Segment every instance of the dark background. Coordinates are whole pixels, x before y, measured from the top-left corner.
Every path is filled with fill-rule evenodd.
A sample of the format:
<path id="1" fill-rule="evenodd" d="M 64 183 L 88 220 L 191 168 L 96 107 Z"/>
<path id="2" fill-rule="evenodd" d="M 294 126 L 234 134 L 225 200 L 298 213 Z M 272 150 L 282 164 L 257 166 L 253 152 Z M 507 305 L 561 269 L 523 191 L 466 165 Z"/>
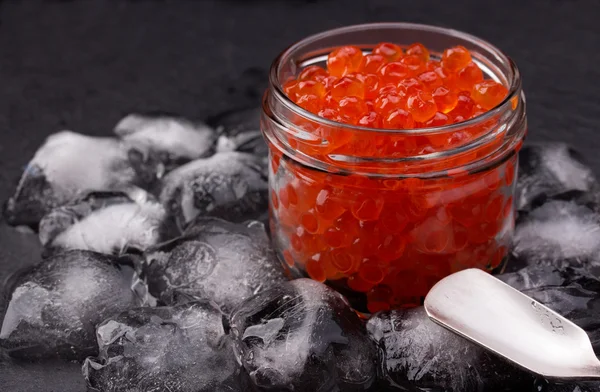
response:
<path id="1" fill-rule="evenodd" d="M 514 59 L 521 69 L 527 96 L 530 140 L 566 141 L 581 151 L 596 172 L 600 173 L 600 38 L 600 0 L 535 0 L 473 1 L 403 0 L 227 1 L 44 1 L 0 2 L 0 200 L 4 201 L 11 193 L 23 167 L 47 135 L 62 129 L 97 135 L 108 135 L 117 121 L 131 110 L 165 110 L 200 119 L 236 107 L 258 106 L 270 62 L 285 47 L 307 35 L 343 25 L 381 21 L 402 21 L 440 25 L 466 31 L 492 42 Z M 84 391 L 84 385 L 77 364 L 9 365 L 0 363 L 0 390 L 13 392 Z M 12 269 L 32 262 L 37 251 L 23 249 L 27 243 L 23 235 L 2 229 L 0 233 L 0 278 Z"/>

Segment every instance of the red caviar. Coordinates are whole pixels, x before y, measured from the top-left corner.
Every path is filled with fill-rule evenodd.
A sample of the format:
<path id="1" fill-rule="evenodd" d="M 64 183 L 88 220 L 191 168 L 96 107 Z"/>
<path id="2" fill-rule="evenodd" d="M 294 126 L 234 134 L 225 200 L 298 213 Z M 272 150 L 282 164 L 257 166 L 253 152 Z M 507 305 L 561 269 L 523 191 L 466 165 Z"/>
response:
<path id="1" fill-rule="evenodd" d="M 339 122 L 375 128 L 381 127 L 391 129 L 395 126 L 399 129 L 431 127 L 429 121 L 439 113 L 448 115 L 436 117 L 435 125 L 440 126 L 467 120 L 500 104 L 508 93 L 506 87 L 492 80 L 484 80 L 482 72 L 467 49 L 461 46 L 452 47 L 444 51 L 441 60 L 431 59 L 428 49 L 420 43 L 411 44 L 405 50 L 394 43 L 382 43 L 374 47 L 372 53 L 364 55 L 358 47 L 348 46 L 337 48 L 328 55 L 327 69 L 314 65 L 308 66 L 300 72 L 296 80 L 289 81 L 283 87 L 286 94 L 299 106 L 314 113 Z M 326 112 L 334 108 L 336 112 Z"/>
<path id="2" fill-rule="evenodd" d="M 447 171 L 447 176 L 427 180 L 414 177 L 380 178 L 361 175 L 340 175 L 308 169 L 271 148 L 271 205 L 275 235 L 286 263 L 301 270 L 316 281 L 338 281 L 355 292 L 364 293 L 369 311 L 418 305 L 432 285 L 448 274 L 465 268 L 476 267 L 489 270 L 499 267 L 506 254 L 507 236 L 513 225 L 512 191 L 516 159 L 514 155 L 490 169 L 474 173 L 457 168 L 485 156 L 499 146 L 500 140 L 431 167 L 433 171 Z M 484 79 L 483 73 L 467 49 L 461 46 L 449 48 L 436 59 L 424 45 L 417 43 L 404 47 L 391 43 L 380 43 L 367 55 L 355 46 L 339 47 L 328 55 L 326 69 L 313 64 L 301 70 L 296 79 L 284 84 L 283 91 L 295 104 L 328 120 L 365 127 L 396 130 L 445 126 L 471 119 L 501 104 L 509 93 L 506 87 L 490 79 Z M 339 127 L 307 127 L 302 137 L 288 137 L 290 147 L 327 163 L 331 154 L 371 158 L 397 158 L 425 155 L 468 144 L 488 132 L 492 125 L 484 124 L 446 132 L 410 134 L 356 131 Z M 350 172 L 354 168 L 353 163 L 344 163 Z"/>

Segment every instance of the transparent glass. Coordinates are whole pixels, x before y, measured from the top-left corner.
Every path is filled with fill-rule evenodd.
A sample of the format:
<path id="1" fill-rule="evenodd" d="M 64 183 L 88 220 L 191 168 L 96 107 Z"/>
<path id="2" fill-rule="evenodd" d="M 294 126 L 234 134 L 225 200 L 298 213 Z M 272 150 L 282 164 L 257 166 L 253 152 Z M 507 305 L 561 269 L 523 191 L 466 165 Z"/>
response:
<path id="1" fill-rule="evenodd" d="M 489 271 L 502 269 L 514 223 L 514 205 L 513 200 L 518 151 L 526 132 L 525 100 L 521 88 L 521 79 L 516 65 L 495 47 L 475 37 L 453 30 L 423 25 L 399 23 L 385 23 L 353 26 L 329 31 L 304 39 L 285 50 L 273 63 L 270 74 L 270 86 L 264 96 L 261 128 L 270 148 L 270 204 L 272 237 L 279 257 L 293 274 L 324 281 L 346 294 L 358 310 L 373 312 L 384 309 L 419 305 L 431 286 L 446 275 L 462 269 L 476 267 Z M 367 53 L 379 42 L 391 42 L 405 46 L 415 42 L 424 44 L 435 59 L 446 48 L 458 45 L 466 47 L 486 76 L 506 86 L 509 92 L 505 100 L 496 107 L 473 119 L 441 127 L 403 130 L 375 129 L 339 123 L 322 118 L 299 107 L 282 92 L 282 84 L 294 77 L 307 65 L 324 64 L 329 52 L 338 46 L 355 45 Z"/>

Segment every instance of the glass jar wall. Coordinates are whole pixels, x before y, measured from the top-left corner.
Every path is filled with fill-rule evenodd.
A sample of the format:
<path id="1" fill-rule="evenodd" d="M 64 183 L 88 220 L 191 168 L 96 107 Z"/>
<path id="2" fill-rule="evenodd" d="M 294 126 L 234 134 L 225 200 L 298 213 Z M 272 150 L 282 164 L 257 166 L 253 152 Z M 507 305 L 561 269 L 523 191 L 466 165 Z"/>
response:
<path id="1" fill-rule="evenodd" d="M 517 164 L 517 154 L 526 131 L 525 103 L 518 69 L 508 58 L 490 44 L 463 33 L 430 26 L 396 23 L 354 26 L 330 31 L 302 40 L 285 51 L 274 61 L 270 76 L 270 87 L 264 97 L 261 127 L 270 148 L 271 232 L 280 259 L 296 275 L 324 281 L 348 295 L 359 310 L 373 312 L 384 309 L 419 305 L 431 286 L 446 275 L 462 269 L 475 267 L 489 271 L 502 268 L 514 223 L 513 198 Z M 473 119 L 439 127 L 402 130 L 375 129 L 334 122 L 309 112 L 292 102 L 282 90 L 282 85 L 308 66 L 323 63 L 331 50 L 344 45 L 354 45 L 367 52 L 380 42 L 392 42 L 401 46 L 419 42 L 430 49 L 432 57 L 439 56 L 446 47 L 462 45 L 471 51 L 473 59 L 488 77 L 506 86 L 510 93 L 501 104 Z"/>

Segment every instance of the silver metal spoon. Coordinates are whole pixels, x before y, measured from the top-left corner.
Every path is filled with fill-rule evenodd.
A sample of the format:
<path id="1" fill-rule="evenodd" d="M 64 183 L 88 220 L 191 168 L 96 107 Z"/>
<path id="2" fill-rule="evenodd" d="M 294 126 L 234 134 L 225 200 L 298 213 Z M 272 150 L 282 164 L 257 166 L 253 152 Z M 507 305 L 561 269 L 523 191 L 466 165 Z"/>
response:
<path id="1" fill-rule="evenodd" d="M 451 275 L 443 279 L 432 288 L 425 299 L 424 306 L 427 313 L 433 321 L 454 332 L 532 372 L 548 378 L 571 379 L 600 379 L 600 362 L 594 354 L 590 340 L 585 331 L 570 321 L 543 305 L 513 288 L 489 274 L 477 269 L 468 269 Z"/>

